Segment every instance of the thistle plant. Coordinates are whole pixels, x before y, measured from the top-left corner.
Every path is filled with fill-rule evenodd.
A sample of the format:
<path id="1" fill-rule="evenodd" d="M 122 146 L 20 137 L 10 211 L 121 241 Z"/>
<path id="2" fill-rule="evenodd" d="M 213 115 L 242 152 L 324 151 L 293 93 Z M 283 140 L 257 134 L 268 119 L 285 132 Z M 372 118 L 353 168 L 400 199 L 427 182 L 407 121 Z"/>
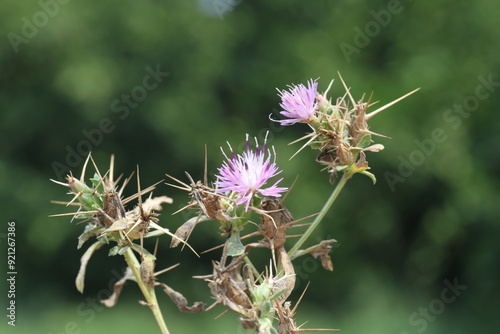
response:
<path id="1" fill-rule="evenodd" d="M 144 238 L 156 237 L 163 234 L 175 237 L 169 230 L 158 225 L 158 215 L 155 211 L 162 209 L 162 204 L 172 204 L 172 199 L 166 196 L 154 197 L 150 196 L 146 201 L 142 202 L 142 196 L 153 191 L 160 182 L 145 189 L 141 190 L 139 178 L 139 171 L 137 171 L 137 182 L 138 190 L 136 194 L 127 198 L 122 198 L 124 188 L 131 180 L 132 176 L 124 180 L 120 189 L 117 188 L 119 180 L 114 181 L 114 160 L 112 156 L 108 172 L 103 177 L 89 154 L 84 166 L 80 180 L 71 175 L 67 175 L 67 183 L 51 180 L 56 183 L 67 187 L 73 197 L 70 202 L 55 202 L 66 206 L 73 205 L 78 208 L 75 212 L 53 216 L 72 216 L 86 224 L 83 232 L 78 239 L 78 250 L 89 240 L 95 237 L 95 241 L 86 251 L 81 259 L 81 265 L 76 278 L 76 286 L 79 292 L 83 293 L 85 273 L 88 262 L 96 250 L 105 245 L 112 245 L 108 252 L 109 256 L 122 255 L 127 263 L 127 269 L 122 280 L 115 284 L 115 292 L 107 299 L 100 302 L 109 307 L 114 306 L 126 280 L 136 281 L 146 300 L 144 304 L 150 307 L 163 334 L 169 332 L 159 308 L 154 288 L 156 276 L 160 273 L 154 274 L 155 256 L 141 245 Z M 91 186 L 85 184 L 85 172 L 89 159 L 94 165 L 96 172 L 90 180 Z M 135 199 L 139 200 L 137 206 L 129 211 L 125 209 L 126 204 Z"/>
<path id="2" fill-rule="evenodd" d="M 386 137 L 369 130 L 368 123 L 371 118 L 417 90 L 411 92 L 373 111 L 367 112 L 374 105 L 369 98 L 365 103 L 365 95 L 356 101 L 339 74 L 345 93 L 334 99 L 327 96 L 333 81 L 323 93 L 318 92 L 318 81 L 310 79 L 306 84 L 292 85 L 284 90 L 278 90 L 283 119 L 273 120 L 286 127 L 304 122 L 312 131 L 292 144 L 305 139 L 304 144 L 291 158 L 307 147 L 318 151 L 317 161 L 329 175 L 330 182 L 336 185 L 320 212 L 295 220 L 284 204 L 284 197 L 295 194 L 286 184 L 283 170 L 276 163 L 276 149 L 267 143 L 268 133 L 261 143 L 247 133 L 243 152 L 235 152 L 228 141 L 229 152 L 221 148 L 224 159 L 211 183 L 207 182 L 207 160 L 205 160 L 205 180 L 195 182 L 188 172 L 186 182 L 167 174 L 175 183 L 166 184 L 187 191 L 190 202 L 177 212 L 194 208 L 193 216 L 179 226 L 174 234 L 159 224 L 158 213 L 162 204 L 171 203 L 171 199 L 165 196 L 149 198 L 143 202 L 142 196 L 153 191 L 160 182 L 143 190 L 137 174 L 138 192 L 130 198 L 122 199 L 123 188 L 132 179 L 127 177 L 120 189 L 113 177 L 114 164 L 112 160 L 108 171 L 103 177 L 94 164 L 96 172 L 87 186 L 84 177 L 89 155 L 80 179 L 68 175 L 67 183 L 55 182 L 69 188 L 74 199 L 64 204 L 77 206 L 77 211 L 69 214 L 75 219 L 82 219 L 87 224 L 78 242 L 78 249 L 91 238 L 97 238 L 84 254 L 76 282 L 78 291 L 82 292 L 86 265 L 93 252 L 105 245 L 111 245 L 108 256 L 124 255 L 128 268 L 124 278 L 115 285 L 115 294 L 102 302 L 109 307 L 114 305 L 125 280 L 132 279 L 138 284 L 146 300 L 143 304 L 150 306 L 163 334 L 169 332 L 157 303 L 155 287 L 160 286 L 181 311 L 190 312 L 210 311 L 219 304 L 238 314 L 242 327 L 260 334 L 288 334 L 309 331 L 336 331 L 336 329 L 301 329 L 294 319 L 300 299 L 291 309 L 292 302 L 289 298 L 295 286 L 295 273 L 293 260 L 300 256 L 312 256 L 320 261 L 324 269 L 332 272 L 333 266 L 329 253 L 336 240 L 328 239 L 301 249 L 321 221 L 349 179 L 357 173 L 366 175 L 375 183 L 377 178 L 369 171 L 366 152 L 380 152 L 384 146 L 374 142 L 374 137 Z M 220 259 L 212 262 L 212 272 L 193 276 L 206 281 L 214 302 L 206 308 L 202 301 L 190 306 L 181 293 L 158 281 L 154 267 L 156 256 L 143 246 L 143 239 L 165 234 L 171 237 L 170 247 L 176 247 L 182 244 L 191 247 L 188 242 L 197 225 L 206 221 L 218 221 L 218 233 L 224 242 L 207 251 L 220 251 Z M 252 261 L 256 248 L 268 248 L 269 260 L 265 268 L 257 268 Z M 136 199 L 138 204 L 131 210 L 125 210 L 125 204 Z M 290 229 L 307 228 L 298 234 L 291 234 Z M 295 238 L 292 246 L 287 248 L 287 240 Z"/>

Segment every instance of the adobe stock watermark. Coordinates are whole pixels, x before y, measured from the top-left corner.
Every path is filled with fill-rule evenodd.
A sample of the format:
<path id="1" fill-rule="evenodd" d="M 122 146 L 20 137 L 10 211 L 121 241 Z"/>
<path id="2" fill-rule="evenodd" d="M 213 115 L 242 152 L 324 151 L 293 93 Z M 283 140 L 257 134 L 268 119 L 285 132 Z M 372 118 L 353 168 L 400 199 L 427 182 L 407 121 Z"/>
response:
<path id="1" fill-rule="evenodd" d="M 75 314 L 85 323 L 89 323 L 93 321 L 98 313 L 103 311 L 106 307 L 99 301 L 107 299 L 114 293 L 114 284 L 123 278 L 126 269 L 121 273 L 113 269 L 111 273 L 113 277 L 108 281 L 108 285 L 106 288 L 100 289 L 94 297 L 87 297 L 84 302 L 81 303 L 77 306 Z M 78 334 L 83 332 L 79 323 L 82 321 L 77 321 L 78 318 L 66 322 L 61 329 L 55 332 L 49 332 L 49 334 Z"/>
<path id="2" fill-rule="evenodd" d="M 372 39 L 379 35 L 383 28 L 386 28 L 392 20 L 393 16 L 401 13 L 404 9 L 399 0 L 389 0 L 387 4 L 386 9 L 382 9 L 378 11 L 373 10 L 369 11 L 373 19 L 368 22 L 361 29 L 358 25 L 353 28 L 354 32 L 353 45 L 342 41 L 339 46 L 348 63 L 351 63 L 353 54 L 359 54 L 361 50 L 369 45 Z"/>
<path id="3" fill-rule="evenodd" d="M 456 130 L 462 125 L 464 119 L 470 117 L 471 113 L 478 109 L 481 102 L 489 98 L 500 84 L 500 81 L 495 81 L 491 72 L 487 77 L 481 76 L 477 76 L 478 83 L 472 95 L 465 97 L 461 103 L 455 103 L 452 107 L 445 110 L 442 115 L 444 123 L 448 127 L 437 127 L 433 129 L 428 137 L 421 140 L 416 139 L 414 141 L 416 148 L 410 152 L 407 156 L 400 155 L 398 158 L 399 162 L 397 173 L 389 171 L 384 172 L 384 177 L 392 192 L 394 192 L 398 183 L 403 183 L 415 172 L 416 168 L 422 165 L 426 159 L 434 154 L 437 146 L 447 141 L 448 137 L 447 133 L 449 129 Z"/>
<path id="4" fill-rule="evenodd" d="M 51 165 L 59 181 L 72 169 L 78 166 L 88 155 L 91 151 L 102 143 L 105 135 L 113 132 L 116 128 L 117 122 L 125 120 L 129 115 L 131 110 L 135 109 L 147 98 L 149 93 L 157 88 L 170 73 L 164 72 L 160 69 L 160 64 L 157 64 L 155 68 L 149 66 L 145 66 L 146 74 L 143 78 L 142 83 L 133 87 L 128 93 L 122 93 L 119 98 L 114 99 L 111 103 L 110 108 L 111 112 L 119 119 L 113 119 L 110 117 L 105 117 L 101 119 L 96 127 L 89 130 L 83 129 L 81 132 L 84 138 L 77 143 L 75 147 L 65 145 L 66 155 L 64 163 L 55 160 Z"/>
<path id="5" fill-rule="evenodd" d="M 50 19 L 55 17 L 59 13 L 61 5 L 65 5 L 71 1 L 69 0 L 41 0 L 37 2 L 40 9 L 28 17 L 24 16 L 21 19 L 21 24 L 20 33 L 10 32 L 6 35 L 16 55 L 19 51 L 20 44 L 27 44 L 38 34 L 39 30 L 46 26 L 49 23 Z"/>
<path id="6" fill-rule="evenodd" d="M 294 267 L 296 278 L 295 286 L 294 287 L 294 291 L 302 287 L 302 283 L 310 278 L 311 274 L 315 272 L 319 269 L 326 273 L 330 273 L 322 266 L 322 261 L 320 257 L 315 257 L 311 254 L 305 254 L 304 256 L 300 256 L 292 260 Z M 341 246 L 337 241 L 333 242 L 328 245 L 332 247 L 327 254 L 333 262 L 332 255 L 334 250 Z M 321 238 L 316 238 L 316 243 L 318 244 L 326 240 L 334 240 L 329 234 L 325 239 Z M 300 263 L 297 259 L 301 258 Z"/>
<path id="7" fill-rule="evenodd" d="M 419 307 L 417 311 L 411 313 L 408 319 L 409 324 L 414 327 L 417 333 L 423 333 L 427 328 L 429 322 L 434 322 L 440 314 L 441 315 L 445 310 L 446 306 L 454 302 L 467 288 L 467 286 L 459 284 L 457 276 L 455 277 L 452 284 L 447 278 L 443 282 L 445 286 L 441 291 L 439 298 L 434 299 L 425 307 Z M 403 331 L 398 334 L 411 334 L 407 331 Z"/>

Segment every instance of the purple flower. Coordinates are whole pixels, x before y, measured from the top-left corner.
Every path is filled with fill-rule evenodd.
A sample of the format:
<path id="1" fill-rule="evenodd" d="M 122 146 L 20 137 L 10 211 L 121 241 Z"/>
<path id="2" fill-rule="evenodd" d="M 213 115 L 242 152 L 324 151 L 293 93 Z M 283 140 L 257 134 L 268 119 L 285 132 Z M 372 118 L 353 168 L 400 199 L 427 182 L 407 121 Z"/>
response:
<path id="1" fill-rule="evenodd" d="M 282 90 L 281 92 L 278 88 L 279 95 L 282 101 L 279 106 L 284 109 L 280 113 L 289 119 L 279 120 L 277 121 L 282 125 L 291 125 L 300 122 L 308 122 L 314 114 L 317 108 L 316 96 L 317 94 L 317 82 L 310 79 L 307 88 L 302 84 L 289 86 L 289 91 Z"/>
<path id="2" fill-rule="evenodd" d="M 280 173 L 275 163 L 276 154 L 273 146 L 272 155 L 269 149 L 266 150 L 267 138 L 267 133 L 262 149 L 259 148 L 257 138 L 255 138 L 256 146 L 255 150 L 250 149 L 248 133 L 246 136 L 246 151 L 241 154 L 236 155 L 233 151 L 229 143 L 228 143 L 231 153 L 231 158 L 228 157 L 221 148 L 226 160 L 218 170 L 219 174 L 215 183 L 218 188 L 215 192 L 220 193 L 230 191 L 234 191 L 240 197 L 236 203 L 237 205 L 245 203 L 245 211 L 247 211 L 253 197 L 257 192 L 264 196 L 274 196 L 279 197 L 281 192 L 285 191 L 289 188 L 279 187 L 277 185 L 282 179 L 282 178 L 277 181 L 271 186 L 267 188 L 263 188 L 269 179 Z M 271 163 L 271 156 L 273 156 L 273 160 Z"/>

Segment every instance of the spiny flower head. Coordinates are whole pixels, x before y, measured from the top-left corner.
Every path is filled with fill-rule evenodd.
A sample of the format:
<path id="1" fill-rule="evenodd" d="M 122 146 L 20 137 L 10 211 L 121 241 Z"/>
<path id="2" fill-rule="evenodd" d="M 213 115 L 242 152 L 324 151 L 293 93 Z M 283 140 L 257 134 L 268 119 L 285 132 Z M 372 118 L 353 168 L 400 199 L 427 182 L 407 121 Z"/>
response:
<path id="1" fill-rule="evenodd" d="M 278 183 L 282 180 L 282 178 L 277 181 L 270 187 L 264 188 L 269 179 L 277 175 L 281 172 L 276 165 L 275 161 L 276 155 L 273 146 L 272 150 L 266 149 L 267 143 L 267 133 L 262 148 L 260 148 L 256 137 L 255 139 L 256 147 L 252 150 L 249 143 L 249 136 L 247 133 L 246 138 L 246 150 L 241 154 L 235 154 L 228 141 L 231 154 L 230 159 L 221 148 L 221 150 L 226 160 L 218 170 L 219 174 L 215 183 L 218 188 L 215 192 L 222 193 L 230 191 L 235 192 L 239 198 L 236 203 L 237 205 L 245 203 L 245 211 L 248 211 L 252 199 L 255 194 L 259 193 L 264 196 L 272 196 L 279 197 L 281 192 L 288 190 L 283 187 L 278 187 Z"/>
<path id="2" fill-rule="evenodd" d="M 326 95 L 332 85 L 332 81 L 325 92 L 321 94 L 317 91 L 317 81 L 309 80 L 307 89 L 304 85 L 290 86 L 290 91 L 279 91 L 282 101 L 279 105 L 286 110 L 280 113 L 288 119 L 278 121 L 282 125 L 290 125 L 300 122 L 308 124 L 313 131 L 295 142 L 304 139 L 309 139 L 292 157 L 308 145 L 321 151 L 317 158 L 318 162 L 326 166 L 326 170 L 330 173 L 330 182 L 335 182 L 337 172 L 341 171 L 347 175 L 361 173 L 369 176 L 375 183 L 375 176 L 367 171 L 369 169 L 365 154 L 366 151 L 377 152 L 385 148 L 380 144 L 373 144 L 372 136 L 387 137 L 368 130 L 368 121 L 375 115 L 417 91 L 417 89 L 367 114 L 367 109 L 376 103 L 364 102 L 364 96 L 357 102 L 350 93 L 350 89 L 339 74 L 340 79 L 346 91 L 345 95 L 336 99 L 335 104 Z"/>
<path id="3" fill-rule="evenodd" d="M 289 91 L 281 90 L 283 91 L 278 90 L 281 101 L 280 105 L 284 110 L 280 112 L 283 116 L 287 117 L 287 119 L 277 121 L 283 126 L 290 125 L 301 122 L 306 123 L 310 122 L 313 118 L 318 106 L 318 104 L 316 100 L 318 83 L 310 78 L 307 88 L 302 84 L 289 86 Z"/>

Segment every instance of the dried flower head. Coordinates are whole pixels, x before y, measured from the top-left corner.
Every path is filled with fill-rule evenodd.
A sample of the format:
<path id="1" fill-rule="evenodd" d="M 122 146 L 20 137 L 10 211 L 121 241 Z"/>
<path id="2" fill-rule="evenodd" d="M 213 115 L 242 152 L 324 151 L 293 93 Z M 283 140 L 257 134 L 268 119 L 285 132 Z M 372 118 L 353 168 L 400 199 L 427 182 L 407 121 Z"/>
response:
<path id="1" fill-rule="evenodd" d="M 289 91 L 281 90 L 283 91 L 278 90 L 281 101 L 280 105 L 284 110 L 279 113 L 288 118 L 283 120 L 278 121 L 282 126 L 290 125 L 301 122 L 306 123 L 310 122 L 314 116 L 318 106 L 316 99 L 318 83 L 310 78 L 307 89 L 303 84 L 289 86 Z"/>
<path id="2" fill-rule="evenodd" d="M 230 159 L 221 148 L 226 160 L 218 170 L 219 174 L 215 183 L 218 188 L 216 193 L 233 192 L 239 197 L 236 203 L 237 205 L 245 203 L 245 212 L 249 207 L 253 196 L 259 193 L 264 196 L 274 196 L 279 197 L 281 192 L 288 190 L 284 187 L 278 187 L 278 183 L 282 180 L 282 178 L 277 181 L 270 187 L 264 188 L 269 179 L 277 175 L 281 172 L 276 165 L 275 161 L 276 155 L 274 148 L 270 149 L 266 148 L 267 142 L 267 133 L 262 148 L 260 148 L 256 137 L 255 139 L 256 147 L 252 150 L 249 143 L 249 136 L 247 133 L 246 138 L 246 151 L 241 154 L 235 154 L 230 144 L 228 143 L 231 153 Z"/>

